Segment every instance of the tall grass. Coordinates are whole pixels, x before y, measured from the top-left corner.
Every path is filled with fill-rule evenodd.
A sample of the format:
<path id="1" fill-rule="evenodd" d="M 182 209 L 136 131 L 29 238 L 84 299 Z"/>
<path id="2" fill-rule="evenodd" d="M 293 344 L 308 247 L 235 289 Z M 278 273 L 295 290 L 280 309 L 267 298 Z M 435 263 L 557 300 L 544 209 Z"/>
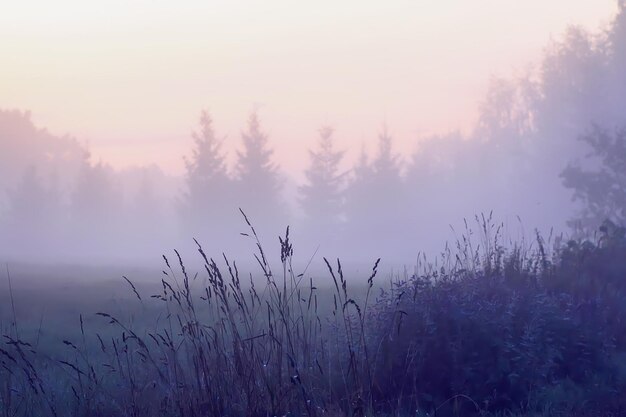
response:
<path id="1" fill-rule="evenodd" d="M 236 262 L 223 255 L 219 260 L 209 257 L 197 241 L 197 251 L 203 262 L 203 273 L 191 274 L 177 251 L 172 258 L 162 257 L 165 265 L 158 294 L 144 295 L 129 277 L 123 279 L 144 313 L 155 304 L 159 312 L 150 325 L 138 325 L 133 317 L 120 317 L 104 311 L 95 313 L 98 319 L 108 322 L 109 330 L 90 331 L 90 321 L 79 315 L 75 340 L 61 340 L 64 352 L 56 356 L 8 331 L 0 349 L 0 409 L 3 416 L 165 416 L 402 415 L 464 415 L 512 412 L 553 414 L 589 411 L 617 415 L 626 409 L 621 395 L 626 392 L 626 329 L 625 314 L 626 242 L 622 228 L 607 226 L 597 242 L 570 242 L 551 251 L 539 236 L 533 245 L 503 247 L 501 229 L 487 217 L 477 217 L 478 241 L 469 226 L 452 250 L 447 248 L 435 264 L 421 259 L 414 274 L 395 277 L 388 285 L 376 285 L 379 261 L 374 262 L 372 271 L 351 289 L 339 260 L 323 260 L 332 281 L 332 291 L 321 291 L 306 273 L 296 274 L 293 269 L 293 248 L 288 229 L 280 239 L 280 264 L 273 270 L 254 228 L 244 215 L 256 247 L 255 257 L 264 282 L 242 276 Z"/>

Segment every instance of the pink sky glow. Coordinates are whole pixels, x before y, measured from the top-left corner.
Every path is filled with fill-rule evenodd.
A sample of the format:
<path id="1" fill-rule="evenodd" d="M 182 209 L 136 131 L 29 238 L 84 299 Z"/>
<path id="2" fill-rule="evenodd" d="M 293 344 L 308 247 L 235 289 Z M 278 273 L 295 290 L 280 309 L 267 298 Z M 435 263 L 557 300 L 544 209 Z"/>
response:
<path id="1" fill-rule="evenodd" d="M 118 167 L 156 163 L 175 175 L 183 171 L 182 157 L 191 147 L 190 131 L 196 126 L 201 108 L 211 109 L 218 133 L 226 138 L 226 148 L 231 151 L 239 145 L 241 132 L 250 110 L 257 107 L 275 150 L 276 158 L 287 172 L 297 175 L 306 163 L 306 150 L 316 139 L 317 129 L 323 125 L 335 126 L 338 145 L 355 155 L 363 142 L 371 144 L 385 121 L 396 139 L 396 148 L 406 156 L 414 149 L 416 139 L 437 132 L 471 128 L 491 76 L 514 76 L 530 69 L 551 39 L 558 39 L 570 23 L 593 30 L 610 19 L 618 8 L 615 0 L 497 0 L 329 1 L 301 2 L 272 0 L 260 1 L 164 1 L 150 0 L 93 2 L 89 1 L 24 1 L 3 4 L 0 22 L 0 107 L 31 110 L 35 123 L 57 134 L 69 133 L 90 146 L 94 155 Z"/>

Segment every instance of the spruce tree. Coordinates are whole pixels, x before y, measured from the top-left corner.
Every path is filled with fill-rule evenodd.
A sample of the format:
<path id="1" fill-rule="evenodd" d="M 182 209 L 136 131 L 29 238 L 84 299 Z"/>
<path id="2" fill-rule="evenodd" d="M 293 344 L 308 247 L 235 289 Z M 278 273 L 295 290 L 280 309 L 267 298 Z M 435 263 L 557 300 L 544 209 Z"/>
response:
<path id="1" fill-rule="evenodd" d="M 333 143 L 333 128 L 325 127 L 320 130 L 320 135 L 316 149 L 309 151 L 310 166 L 305 172 L 307 183 L 300 187 L 301 199 L 301 205 L 309 225 L 314 224 L 324 227 L 335 226 L 340 223 L 343 209 L 343 200 L 342 189 L 345 175 L 339 172 L 339 165 L 345 152 L 336 150 Z"/>
<path id="2" fill-rule="evenodd" d="M 363 152 L 353 171 L 352 180 L 347 190 L 347 239 L 358 242 L 363 254 L 370 257 L 379 256 L 398 256 L 400 252 L 397 248 L 392 251 L 385 249 L 394 247 L 394 242 L 406 229 L 407 207 L 398 157 L 394 154 L 392 146 L 392 138 L 386 128 L 379 134 L 377 154 L 371 163 L 367 160 L 367 155 Z"/>
<path id="3" fill-rule="evenodd" d="M 227 171 L 224 155 L 221 148 L 222 144 L 215 134 L 212 119 L 208 111 L 201 111 L 198 131 L 191 134 L 194 140 L 194 148 L 189 159 L 185 158 L 186 174 L 186 188 L 181 207 L 181 211 L 186 235 L 190 233 L 199 238 L 212 231 L 217 232 L 216 227 L 221 227 L 224 223 L 224 217 L 235 210 L 228 193 L 232 193 L 232 184 Z"/>
<path id="4" fill-rule="evenodd" d="M 281 182 L 279 176 L 278 168 L 272 160 L 273 151 L 269 147 L 267 134 L 262 131 L 258 114 L 253 111 L 248 120 L 247 130 L 242 133 L 243 149 L 238 152 L 237 176 L 238 186 L 238 195 L 237 202 L 239 206 L 257 226 L 274 235 L 282 233 L 282 228 L 288 225 L 287 212 L 281 197 Z"/>

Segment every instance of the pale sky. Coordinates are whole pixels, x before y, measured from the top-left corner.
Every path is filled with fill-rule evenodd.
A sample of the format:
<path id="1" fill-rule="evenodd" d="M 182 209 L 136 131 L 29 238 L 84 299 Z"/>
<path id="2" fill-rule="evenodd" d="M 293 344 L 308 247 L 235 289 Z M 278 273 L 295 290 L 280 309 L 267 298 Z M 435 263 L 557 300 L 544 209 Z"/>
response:
<path id="1" fill-rule="evenodd" d="M 35 123 L 58 135 L 68 133 L 89 144 L 94 155 L 118 167 L 156 163 L 172 174 L 183 171 L 182 155 L 188 153 L 201 108 L 211 109 L 218 133 L 226 138 L 226 148 L 239 147 L 240 133 L 251 109 L 258 107 L 278 160 L 286 171 L 297 176 L 306 164 L 306 149 L 315 142 L 320 125 L 334 125 L 339 146 L 356 154 L 364 141 L 372 144 L 385 121 L 395 137 L 398 150 L 408 154 L 414 147 L 416 138 L 435 132 L 470 128 L 491 76 L 511 76 L 527 70 L 551 39 L 559 39 L 569 24 L 576 24 L 592 30 L 609 21 L 617 10 L 617 0 L 449 0 L 375 1 L 353 0 L 319 1 L 159 1 L 155 0 L 59 1 L 0 1 L 0 108 L 31 109 Z"/>

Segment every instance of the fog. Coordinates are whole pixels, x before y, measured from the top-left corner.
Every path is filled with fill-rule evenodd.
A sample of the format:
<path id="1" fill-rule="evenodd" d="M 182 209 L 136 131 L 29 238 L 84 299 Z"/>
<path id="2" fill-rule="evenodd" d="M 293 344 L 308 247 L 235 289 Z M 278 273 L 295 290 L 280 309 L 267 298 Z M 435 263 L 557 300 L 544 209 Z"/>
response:
<path id="1" fill-rule="evenodd" d="M 465 232 L 465 220 L 475 228 L 475 216 L 491 218 L 494 225 L 503 225 L 505 240 L 532 239 L 536 230 L 544 236 L 578 237 L 592 234 L 607 217 L 619 223 L 625 219 L 624 207 L 593 204 L 586 200 L 576 173 L 602 170 L 601 161 L 587 156 L 593 149 L 585 138 L 602 131 L 609 137 L 626 127 L 626 12 L 623 5 L 611 20 L 591 30 L 573 26 L 553 40 L 546 39 L 541 57 L 520 74 L 495 74 L 476 109 L 477 119 L 466 128 L 453 121 L 440 134 L 409 136 L 394 129 L 392 114 L 378 114 L 377 128 L 352 142 L 363 145 L 346 147 L 342 135 L 348 134 L 329 122 L 309 130 L 308 139 L 297 142 L 309 150 L 307 160 L 293 162 L 289 150 L 274 142 L 271 110 L 251 101 L 238 111 L 249 113 L 240 120 L 238 135 L 225 136 L 219 117 L 221 103 L 208 100 L 209 107 L 195 111 L 195 125 L 180 127 L 194 132 L 185 139 L 186 152 L 167 156 L 184 162 L 182 174 L 156 164 L 121 167 L 115 162 L 94 155 L 87 139 L 50 130 L 26 109 L 15 109 L 15 104 L 2 99 L 0 117 L 0 262 L 146 265 L 158 267 L 161 254 L 177 249 L 186 257 L 196 258 L 194 237 L 210 256 L 220 258 L 222 253 L 251 263 L 256 246 L 255 232 L 269 255 L 276 256 L 288 225 L 296 256 L 303 264 L 324 257 L 369 264 L 379 257 L 393 267 L 412 266 L 421 252 L 433 257 Z M 415 109 L 394 107 L 395 111 L 416 114 Z M 58 96 L 59 111 L 63 111 L 63 96 Z M 145 114 L 137 117 L 144 124 Z"/>

